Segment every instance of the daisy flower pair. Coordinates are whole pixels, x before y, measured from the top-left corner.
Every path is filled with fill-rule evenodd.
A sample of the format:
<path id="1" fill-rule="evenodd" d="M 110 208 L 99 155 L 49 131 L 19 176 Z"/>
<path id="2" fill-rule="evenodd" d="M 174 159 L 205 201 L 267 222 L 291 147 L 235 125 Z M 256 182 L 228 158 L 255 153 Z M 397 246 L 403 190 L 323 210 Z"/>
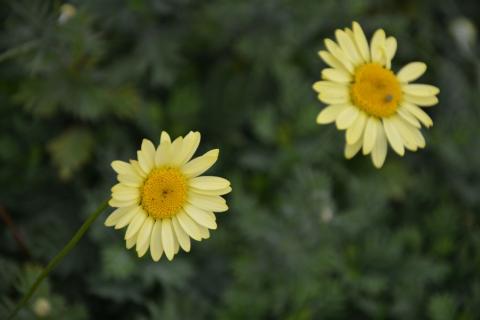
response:
<path id="1" fill-rule="evenodd" d="M 404 156 L 405 149 L 415 151 L 425 147 L 425 140 L 420 130 L 422 124 L 427 127 L 433 126 L 432 120 L 421 108 L 437 105 L 439 89 L 431 85 L 410 83 L 426 72 L 426 64 L 419 62 L 409 63 L 395 74 L 391 70 L 391 64 L 397 48 L 396 38 L 386 36 L 383 30 L 377 30 L 369 44 L 360 25 L 354 21 L 352 28 L 335 31 L 336 41 L 325 39 L 326 50 L 320 51 L 319 56 L 330 66 L 322 71 L 322 79 L 312 86 L 318 93 L 318 98 L 328 106 L 319 113 L 316 121 L 320 124 L 336 123 L 337 128 L 346 131 L 345 157 L 350 159 L 361 150 L 364 155 L 370 154 L 374 167 L 381 168 L 386 160 L 388 144 L 397 154 Z M 126 227 L 125 240 L 127 249 L 135 247 L 139 258 L 149 251 L 154 261 L 158 261 L 164 254 L 171 261 L 182 247 L 187 253 L 191 249 L 191 239 L 199 241 L 210 237 L 209 230 L 217 228 L 215 212 L 223 212 L 229 210 L 223 196 L 231 191 L 230 182 L 224 178 L 212 176 L 201 176 L 217 161 L 219 149 L 212 150 L 196 158 L 192 158 L 200 143 L 200 132 L 191 132 L 172 141 L 168 133 L 162 132 L 158 148 L 151 141 L 144 139 L 136 159 L 128 162 L 113 161 L 112 166 L 117 174 L 118 182 L 112 189 L 112 195 L 109 205 L 117 209 L 106 219 L 105 225 L 117 229 Z"/>

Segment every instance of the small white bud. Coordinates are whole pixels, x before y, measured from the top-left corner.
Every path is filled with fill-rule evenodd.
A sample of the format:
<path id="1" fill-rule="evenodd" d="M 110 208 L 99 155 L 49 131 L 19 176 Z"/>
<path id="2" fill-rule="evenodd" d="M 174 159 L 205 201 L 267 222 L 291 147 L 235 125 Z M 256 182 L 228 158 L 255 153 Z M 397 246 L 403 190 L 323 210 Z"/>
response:
<path id="1" fill-rule="evenodd" d="M 472 54 L 474 46 L 476 41 L 477 35 L 477 30 L 473 22 L 465 17 L 460 17 L 451 21 L 449 28 L 450 32 L 460 48 L 465 54 Z"/>
<path id="2" fill-rule="evenodd" d="M 326 223 L 328 223 L 333 219 L 334 215 L 334 213 L 331 207 L 329 206 L 325 206 L 322 211 L 321 214 L 321 220 Z"/>
<path id="3" fill-rule="evenodd" d="M 51 311 L 51 307 L 50 303 L 47 299 L 42 297 L 37 299 L 36 300 L 33 305 L 33 310 L 36 316 L 40 317 L 41 318 L 45 317 L 49 315 Z"/>

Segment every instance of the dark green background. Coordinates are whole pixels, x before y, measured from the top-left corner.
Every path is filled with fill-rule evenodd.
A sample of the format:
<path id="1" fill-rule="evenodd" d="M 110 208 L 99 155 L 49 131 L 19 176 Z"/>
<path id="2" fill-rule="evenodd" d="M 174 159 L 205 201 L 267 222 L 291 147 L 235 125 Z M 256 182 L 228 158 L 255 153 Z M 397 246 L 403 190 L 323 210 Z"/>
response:
<path id="1" fill-rule="evenodd" d="M 123 233 L 103 226 L 106 213 L 96 222 L 78 246 L 51 275 L 17 319 L 343 319 L 480 319 L 480 170 L 479 45 L 475 34 L 480 17 L 480 4 L 476 1 L 290 0 L 215 1 L 185 0 L 76 1 L 77 15 L 64 24 L 58 24 L 60 1 L 10 1 L 1 3 L 0 52 L 10 52 L 0 63 L 0 288 L 2 319 L 39 271 L 63 246 L 92 210 L 107 197 L 116 177 L 109 165 L 112 160 L 133 158 L 144 136 L 157 142 L 162 129 L 176 136 L 198 129 L 202 134 L 201 152 L 217 146 L 221 150 L 218 164 L 209 172 L 232 180 L 233 192 L 227 198 L 231 210 L 218 216 L 219 227 L 208 241 L 193 244 L 190 254 L 181 253 L 172 262 L 141 259 L 124 247 Z M 349 161 L 343 158 L 344 135 L 332 126 L 317 126 L 314 119 L 323 106 L 311 88 L 325 66 L 317 56 L 325 37 L 332 37 L 335 29 L 349 26 L 354 19 L 362 24 L 369 38 L 378 27 L 397 38 L 399 47 L 393 66 L 395 71 L 409 61 L 425 61 L 429 68 L 420 81 L 441 87 L 440 103 L 427 111 L 435 121 L 432 129 L 422 131 L 427 139 L 427 149 L 400 158 L 390 150 L 385 166 L 376 171 L 369 158 L 359 156 Z M 50 305 L 49 312 L 38 310 L 41 299 Z"/>

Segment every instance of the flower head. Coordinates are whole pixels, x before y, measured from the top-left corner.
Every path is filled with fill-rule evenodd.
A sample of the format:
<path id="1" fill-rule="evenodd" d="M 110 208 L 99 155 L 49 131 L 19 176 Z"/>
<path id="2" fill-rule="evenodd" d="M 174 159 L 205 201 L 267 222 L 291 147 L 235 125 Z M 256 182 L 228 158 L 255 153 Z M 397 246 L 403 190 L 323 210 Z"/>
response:
<path id="1" fill-rule="evenodd" d="M 62 4 L 60 8 L 60 14 L 58 19 L 58 23 L 61 25 L 66 23 L 67 22 L 76 15 L 77 12 L 76 7 L 71 4 L 67 3 L 63 4 Z"/>
<path id="2" fill-rule="evenodd" d="M 118 229 L 127 227 L 125 235 L 127 249 L 135 246 L 139 257 L 143 256 L 149 249 L 153 260 L 158 261 L 164 252 L 169 261 L 182 249 L 189 253 L 191 247 L 190 238 L 198 241 L 209 238 L 209 229 L 217 229 L 215 213 L 229 210 L 226 202 L 221 196 L 231 192 L 230 182 L 223 178 L 212 176 L 200 176 L 212 166 L 218 158 L 219 150 L 215 149 L 191 160 L 200 142 L 200 132 L 191 132 L 184 137 L 178 137 L 172 142 L 167 132 L 162 132 L 159 145 L 157 149 L 150 140 L 144 139 L 141 148 L 137 153 L 138 159 L 129 162 L 113 161 L 112 168 L 116 171 L 119 183 L 112 188 L 112 197 L 109 204 L 117 209 L 106 219 L 105 225 Z"/>
<path id="3" fill-rule="evenodd" d="M 395 37 L 387 37 L 384 30 L 380 29 L 375 32 L 369 45 L 360 25 L 354 21 L 352 29 L 336 30 L 335 34 L 337 42 L 327 39 L 325 41 L 327 51 L 320 51 L 319 55 L 330 67 L 322 71 L 323 80 L 315 83 L 313 87 L 318 93 L 319 100 L 328 105 L 318 114 L 317 123 L 324 124 L 335 122 L 338 130 L 346 130 L 345 158 L 350 159 L 361 150 L 364 155 L 371 154 L 373 164 L 378 168 L 383 166 L 387 153 L 387 141 L 396 153 L 403 156 L 406 149 L 413 151 L 425 147 L 425 140 L 420 130 L 422 124 L 427 127 L 433 126 L 432 119 L 419 107 L 429 107 L 438 103 L 437 95 L 440 89 L 431 85 L 409 83 L 420 77 L 426 70 L 426 65 L 421 62 L 413 62 L 408 64 L 395 74 L 391 69 L 391 62 L 398 46 Z"/>

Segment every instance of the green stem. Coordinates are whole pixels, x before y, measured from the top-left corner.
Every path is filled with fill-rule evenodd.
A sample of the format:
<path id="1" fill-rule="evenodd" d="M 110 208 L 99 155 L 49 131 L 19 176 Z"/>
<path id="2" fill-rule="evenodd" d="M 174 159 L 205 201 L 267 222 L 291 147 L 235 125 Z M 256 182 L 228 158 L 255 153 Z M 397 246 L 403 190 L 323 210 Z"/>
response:
<path id="1" fill-rule="evenodd" d="M 51 260 L 47 266 L 37 278 L 36 280 L 29 290 L 18 303 L 13 311 L 10 315 L 8 319 L 13 319 L 21 308 L 25 306 L 28 301 L 41 283 L 48 275 L 61 261 L 75 246 L 92 224 L 108 206 L 108 201 L 104 201 L 87 219 L 80 228 L 71 239 L 59 253 Z"/>

